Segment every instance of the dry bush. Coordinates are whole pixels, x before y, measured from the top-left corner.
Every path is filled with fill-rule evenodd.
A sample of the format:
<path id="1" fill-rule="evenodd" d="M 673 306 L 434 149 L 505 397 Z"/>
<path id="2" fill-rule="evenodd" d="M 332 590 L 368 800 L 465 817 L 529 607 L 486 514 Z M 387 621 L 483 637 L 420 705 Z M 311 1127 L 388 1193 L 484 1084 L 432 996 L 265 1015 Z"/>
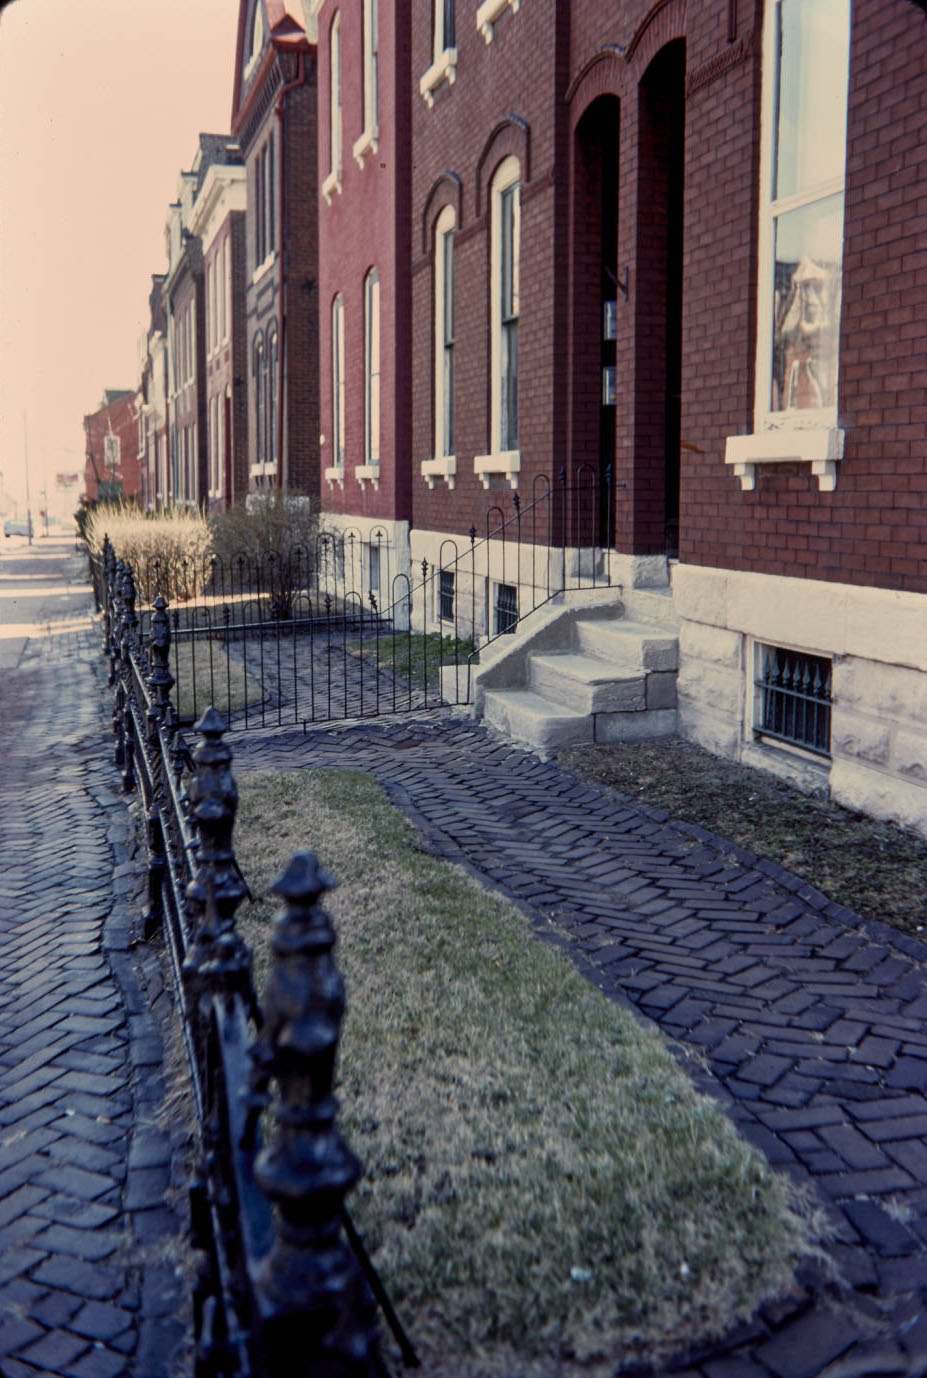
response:
<path id="1" fill-rule="evenodd" d="M 190 598 L 208 580 L 212 541 L 209 525 L 197 509 L 171 508 L 155 513 L 146 513 L 128 503 L 96 506 L 87 522 L 87 542 L 94 553 L 101 554 L 104 537 L 108 535 L 117 557 L 131 565 L 140 599 L 148 605 L 159 592 L 172 603 Z"/>
<path id="2" fill-rule="evenodd" d="M 270 596 L 271 617 L 285 621 L 291 617 L 298 594 L 308 587 L 316 557 L 316 539 L 319 532 L 319 519 L 308 498 L 274 491 L 250 494 L 247 500 L 211 517 L 210 526 L 214 552 L 226 571 L 226 582 L 231 586 L 251 582 Z"/>

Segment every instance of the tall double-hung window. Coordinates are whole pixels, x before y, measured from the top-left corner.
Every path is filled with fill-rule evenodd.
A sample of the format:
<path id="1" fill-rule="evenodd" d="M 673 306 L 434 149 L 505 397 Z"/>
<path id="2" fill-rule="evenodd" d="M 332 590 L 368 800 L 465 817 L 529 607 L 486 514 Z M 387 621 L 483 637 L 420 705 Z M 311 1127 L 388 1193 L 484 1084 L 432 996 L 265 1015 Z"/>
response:
<path id="1" fill-rule="evenodd" d="M 841 286 L 849 41 L 850 0 L 773 0 L 766 15 L 765 138 L 762 196 L 760 320 L 764 323 L 758 358 L 757 419 L 831 419 L 836 409 Z"/>
<path id="2" fill-rule="evenodd" d="M 322 184 L 322 194 L 329 203 L 334 192 L 341 190 L 342 168 L 342 108 L 341 29 L 340 13 L 336 13 L 332 21 L 329 32 L 329 152 L 330 160 L 329 171 Z"/>
<path id="3" fill-rule="evenodd" d="M 378 0 L 363 0 L 363 131 L 353 147 L 353 155 L 359 166 L 363 167 L 364 156 L 367 151 L 376 152 L 378 143 L 379 68 L 378 63 Z"/>
<path id="4" fill-rule="evenodd" d="M 494 440 L 501 452 L 518 449 L 518 356 L 520 225 L 520 191 L 517 163 L 494 189 L 493 202 L 496 240 L 494 297 L 496 301 L 493 341 L 498 383 L 498 410 Z"/>
<path id="5" fill-rule="evenodd" d="M 439 215 L 435 229 L 435 294 L 434 311 L 435 347 L 434 374 L 435 458 L 452 457 L 455 452 L 454 429 L 454 336 L 455 332 L 454 297 L 454 251 L 456 216 L 453 206 L 446 206 Z"/>
<path id="6" fill-rule="evenodd" d="M 343 299 L 339 293 L 332 302 L 331 321 L 331 346 L 332 356 L 331 363 L 332 385 L 332 462 L 334 467 L 343 469 L 345 461 L 345 386 L 344 373 L 345 355 L 344 332 L 344 310 Z"/>
<path id="7" fill-rule="evenodd" d="M 380 283 L 378 271 L 372 268 L 365 280 L 364 300 L 365 340 L 365 465 L 378 465 L 380 456 Z"/>
<path id="8" fill-rule="evenodd" d="M 434 0 L 434 55 L 436 60 L 442 53 L 456 47 L 455 26 L 455 0 Z"/>

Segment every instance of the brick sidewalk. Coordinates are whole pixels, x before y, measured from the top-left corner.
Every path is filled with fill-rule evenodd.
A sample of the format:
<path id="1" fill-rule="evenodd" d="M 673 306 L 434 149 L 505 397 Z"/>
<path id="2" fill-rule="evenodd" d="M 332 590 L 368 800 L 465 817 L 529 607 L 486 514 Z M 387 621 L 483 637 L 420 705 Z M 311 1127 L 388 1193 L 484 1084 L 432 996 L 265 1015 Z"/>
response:
<path id="1" fill-rule="evenodd" d="M 172 1146 L 157 1122 L 162 1101 L 161 1042 L 144 983 L 159 980 L 156 958 L 134 959 L 129 950 L 130 924 L 141 910 L 132 828 L 113 765 L 106 698 L 99 674 L 99 635 L 85 629 L 30 642 L 19 668 L 5 680 L 4 720 L 0 732 L 0 1348 L 0 1372 L 7 1378 L 65 1375 L 69 1378 L 151 1378 L 167 1372 L 167 1360 L 180 1339 L 178 1282 L 158 1251 L 177 1230 L 175 1215 L 164 1205 Z"/>
<path id="2" fill-rule="evenodd" d="M 375 775 L 420 828 L 431 848 L 520 902 L 542 934 L 562 944 L 585 973 L 611 997 L 630 1001 L 680 1044 L 699 1050 L 711 1068 L 694 1074 L 699 1087 L 722 1099 L 743 1134 L 775 1164 L 814 1187 L 834 1222 L 833 1257 L 845 1280 L 839 1291 L 807 1273 L 796 1293 L 713 1352 L 690 1358 L 685 1373 L 710 1378 L 867 1378 L 927 1374 L 927 947 L 882 925 L 865 921 L 784 871 L 708 834 L 576 777 L 458 716 L 433 714 L 399 721 L 233 738 L 236 769 L 311 766 L 359 767 Z"/>

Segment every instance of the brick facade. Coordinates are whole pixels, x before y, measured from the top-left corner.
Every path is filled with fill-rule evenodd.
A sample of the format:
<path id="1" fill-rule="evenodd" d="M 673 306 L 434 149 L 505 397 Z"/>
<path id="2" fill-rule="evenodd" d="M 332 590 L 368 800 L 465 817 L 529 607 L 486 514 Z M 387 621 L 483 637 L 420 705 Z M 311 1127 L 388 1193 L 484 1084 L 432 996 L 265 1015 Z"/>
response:
<path id="1" fill-rule="evenodd" d="M 134 390 L 106 390 L 99 409 L 84 417 L 85 456 L 84 495 L 88 501 L 121 497 L 131 499 L 140 498 L 142 483 L 138 451 L 138 423 Z M 111 437 L 116 443 L 107 444 Z"/>
<path id="2" fill-rule="evenodd" d="M 301 23 L 281 0 L 268 0 L 262 7 L 262 37 L 254 53 L 247 54 L 257 0 L 242 0 L 239 16 L 232 127 L 245 161 L 248 193 L 245 260 L 247 337 L 246 372 L 248 383 L 248 465 L 251 488 L 279 486 L 295 493 L 319 494 L 318 271 L 316 197 L 316 52 Z M 255 371 L 256 348 L 276 339 L 276 376 L 272 418 L 273 439 L 258 444 Z M 260 234 L 271 236 L 266 247 L 259 235 L 257 207 L 273 198 L 272 225 L 266 220 Z M 266 192 L 263 203 L 258 195 L 259 179 Z M 266 250 L 258 263 L 258 249 Z"/>

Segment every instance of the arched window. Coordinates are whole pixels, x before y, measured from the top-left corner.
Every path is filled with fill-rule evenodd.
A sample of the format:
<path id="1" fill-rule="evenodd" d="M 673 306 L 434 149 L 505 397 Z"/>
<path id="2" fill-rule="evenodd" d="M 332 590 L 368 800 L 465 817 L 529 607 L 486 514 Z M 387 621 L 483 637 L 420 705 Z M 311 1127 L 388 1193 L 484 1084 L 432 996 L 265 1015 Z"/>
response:
<path id="1" fill-rule="evenodd" d="M 434 247 L 434 384 L 435 458 L 454 456 L 454 243 L 456 225 L 456 213 L 453 206 L 448 205 L 441 210 L 435 226 Z"/>
<path id="2" fill-rule="evenodd" d="M 268 335 L 266 356 L 267 354 L 267 418 L 268 428 L 266 453 L 268 464 L 275 465 L 277 461 L 277 372 L 278 356 L 277 329 L 274 325 Z"/>
<path id="3" fill-rule="evenodd" d="M 372 268 L 365 279 L 364 302 L 365 345 L 365 446 L 364 461 L 367 466 L 379 463 L 380 453 L 380 283 L 378 271 Z"/>
<path id="4" fill-rule="evenodd" d="M 518 450 L 518 330 L 520 307 L 520 166 L 516 157 L 508 157 L 500 165 L 493 177 L 491 189 L 491 403 L 491 448 L 498 453 Z"/>
<path id="5" fill-rule="evenodd" d="M 253 348 L 253 362 L 255 437 L 256 452 L 254 462 L 261 466 L 265 461 L 265 424 L 264 385 L 264 344 L 262 335 L 259 331 L 255 338 Z"/>
<path id="6" fill-rule="evenodd" d="M 344 311 L 343 300 L 340 294 L 333 299 L 331 320 L 332 380 L 332 450 L 333 466 L 343 469 L 345 460 L 345 407 L 344 362 L 345 355 L 344 338 Z"/>

